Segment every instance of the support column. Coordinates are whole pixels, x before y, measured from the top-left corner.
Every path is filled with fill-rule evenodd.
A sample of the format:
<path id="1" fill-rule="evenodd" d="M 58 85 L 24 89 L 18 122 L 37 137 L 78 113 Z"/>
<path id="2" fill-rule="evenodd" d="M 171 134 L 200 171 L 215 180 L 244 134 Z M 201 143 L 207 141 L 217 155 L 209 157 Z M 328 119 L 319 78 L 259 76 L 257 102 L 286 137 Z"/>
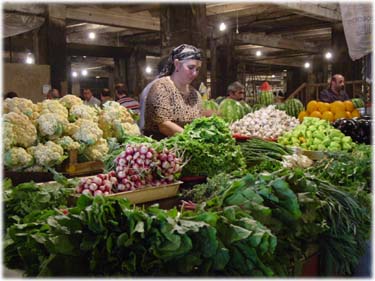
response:
<path id="1" fill-rule="evenodd" d="M 48 35 L 47 45 L 48 47 L 48 64 L 50 65 L 51 73 L 51 84 L 52 88 L 56 88 L 60 90 L 61 94 L 63 95 L 67 94 L 68 87 L 67 78 L 67 55 L 66 38 L 65 23 L 66 9 L 64 5 L 48 5 L 47 29 Z"/>
<path id="2" fill-rule="evenodd" d="M 307 72 L 302 68 L 296 68 L 292 70 L 288 70 L 287 75 L 287 93 L 285 97 L 286 97 L 292 93 L 303 83 L 308 82 L 307 80 L 308 78 Z"/>
<path id="3" fill-rule="evenodd" d="M 184 43 L 196 46 L 196 47 L 201 49 L 204 55 L 202 62 L 202 67 L 199 75 L 192 85 L 197 89 L 202 81 L 206 84 L 207 74 L 207 60 L 206 56 L 207 44 L 207 26 L 208 26 L 206 14 L 206 7 L 204 3 L 192 4 L 184 4 L 186 3 L 177 5 L 173 4 L 161 5 L 160 12 L 161 40 L 161 56 L 169 54 L 172 48 Z"/>
<path id="4" fill-rule="evenodd" d="M 333 53 L 332 70 L 332 74 L 342 74 L 345 78 L 346 81 L 357 80 L 361 80 L 362 78 L 361 72 L 362 68 L 362 60 L 360 59 L 356 61 L 352 61 L 349 55 L 346 41 L 342 23 L 338 23 L 340 24 L 335 24 L 332 28 L 332 45 Z"/>
<path id="5" fill-rule="evenodd" d="M 136 47 L 132 53 L 130 57 L 127 69 L 127 73 L 131 73 L 131 79 L 128 80 L 128 85 L 129 96 L 130 96 L 139 100 L 139 96 L 141 93 L 144 87 L 147 83 L 147 80 L 145 75 L 146 59 L 146 52 L 142 49 Z"/>
<path id="6" fill-rule="evenodd" d="M 227 33 L 218 39 L 212 39 L 211 49 L 210 51 L 211 55 L 210 59 L 211 63 L 211 97 L 214 98 L 221 96 L 226 96 L 226 90 L 229 84 L 235 81 L 237 77 L 237 64 L 233 57 L 234 51 L 233 39 L 232 32 Z"/>

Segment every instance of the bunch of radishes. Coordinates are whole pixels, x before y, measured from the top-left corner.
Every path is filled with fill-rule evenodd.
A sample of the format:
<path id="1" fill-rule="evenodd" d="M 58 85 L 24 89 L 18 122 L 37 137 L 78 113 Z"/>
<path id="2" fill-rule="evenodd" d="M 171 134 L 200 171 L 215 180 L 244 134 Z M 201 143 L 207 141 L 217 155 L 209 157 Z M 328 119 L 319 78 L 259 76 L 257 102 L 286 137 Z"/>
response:
<path id="1" fill-rule="evenodd" d="M 161 184 L 168 184 L 174 182 L 175 178 L 175 175 L 181 172 L 182 168 L 182 159 L 176 156 L 175 152 L 172 151 L 167 149 L 163 149 L 159 154 L 158 152 L 157 158 L 159 161 L 157 162 L 158 164 L 156 168 L 157 170 L 157 175 L 161 178 L 160 181 Z"/>
<path id="2" fill-rule="evenodd" d="M 83 194 L 102 195 L 126 191 L 131 191 L 142 187 L 148 185 L 156 186 L 173 183 L 176 177 L 181 171 L 183 166 L 182 157 L 176 156 L 176 152 L 165 148 L 158 152 L 148 144 L 128 144 L 125 148 L 115 159 L 115 171 L 112 171 L 107 174 L 100 174 L 96 176 L 87 178 L 81 180 L 80 184 L 76 187 L 76 191 Z"/>
<path id="3" fill-rule="evenodd" d="M 115 171 L 112 171 L 106 174 L 99 174 L 97 175 L 92 177 L 82 178 L 80 182 L 76 188 L 76 192 L 88 195 L 90 194 L 94 196 L 101 195 L 107 195 L 111 193 L 112 193 L 112 189 L 116 186 L 118 182 Z"/>
<path id="4" fill-rule="evenodd" d="M 148 144 L 128 144 L 123 152 L 115 159 L 118 182 L 117 188 L 114 192 L 129 191 L 148 185 L 157 186 L 174 182 L 174 175 L 182 171 L 182 159 L 176 156 L 174 152 L 164 149 L 159 153 Z"/>

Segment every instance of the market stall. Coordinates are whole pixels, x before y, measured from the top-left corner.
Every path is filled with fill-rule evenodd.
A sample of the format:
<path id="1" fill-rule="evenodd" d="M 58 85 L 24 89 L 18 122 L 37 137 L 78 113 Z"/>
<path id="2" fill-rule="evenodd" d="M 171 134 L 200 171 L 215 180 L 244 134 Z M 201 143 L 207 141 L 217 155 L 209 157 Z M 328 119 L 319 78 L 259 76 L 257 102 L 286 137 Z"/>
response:
<path id="1" fill-rule="evenodd" d="M 296 118 L 304 109 L 293 103 L 282 110 L 273 105 L 263 105 L 253 112 L 232 115 L 226 107 L 229 123 L 217 116 L 196 119 L 181 133 L 159 142 L 134 132 L 132 118 L 115 105 L 92 112 L 83 107 L 79 110 L 71 103 L 63 103 L 67 98 L 54 103 L 64 117 L 48 112 L 49 102 L 39 105 L 39 110 L 23 112 L 24 107 L 7 101 L 5 115 L 5 130 L 12 130 L 6 140 L 8 150 L 5 159 L 5 167 L 8 172 L 31 172 L 36 166 L 55 180 L 38 183 L 30 181 L 15 185 L 9 178 L 4 180 L 4 263 L 7 268 L 22 270 L 26 276 L 81 277 L 170 276 L 272 276 L 276 277 L 297 276 L 350 276 L 355 271 L 370 235 L 371 219 L 371 146 L 366 143 L 366 139 L 355 139 L 338 124 L 310 116 Z M 78 176 L 58 172 L 62 162 L 69 160 L 71 150 L 77 150 L 76 162 L 99 161 L 103 171 L 92 170 L 90 175 Z M 30 142 L 25 143 L 24 134 L 13 126 L 17 121 L 28 128 Z M 46 113 L 56 126 L 45 126 L 43 120 Z M 39 149 L 46 150 L 49 146 L 55 154 L 38 154 Z M 113 123 L 123 117 L 123 122 Z"/>

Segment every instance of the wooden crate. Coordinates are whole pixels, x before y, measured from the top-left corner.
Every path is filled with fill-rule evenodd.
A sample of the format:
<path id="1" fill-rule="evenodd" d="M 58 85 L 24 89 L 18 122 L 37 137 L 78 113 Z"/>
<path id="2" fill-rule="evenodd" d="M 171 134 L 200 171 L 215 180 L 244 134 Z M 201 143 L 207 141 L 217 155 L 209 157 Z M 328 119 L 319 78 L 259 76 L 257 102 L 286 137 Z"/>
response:
<path id="1" fill-rule="evenodd" d="M 148 186 L 131 191 L 120 192 L 107 195 L 107 197 L 112 197 L 127 198 L 131 202 L 135 204 L 144 203 L 162 199 L 169 198 L 176 196 L 178 192 L 181 181 L 177 181 L 177 182 L 165 185 L 157 186 Z"/>
<path id="2" fill-rule="evenodd" d="M 101 173 L 104 171 L 104 163 L 101 161 L 91 161 L 79 163 L 77 159 L 78 158 L 78 154 L 76 150 L 72 150 L 69 152 L 69 156 L 68 161 L 64 162 L 62 166 L 62 172 L 67 174 L 70 176 L 77 176 L 92 175 L 96 174 Z"/>

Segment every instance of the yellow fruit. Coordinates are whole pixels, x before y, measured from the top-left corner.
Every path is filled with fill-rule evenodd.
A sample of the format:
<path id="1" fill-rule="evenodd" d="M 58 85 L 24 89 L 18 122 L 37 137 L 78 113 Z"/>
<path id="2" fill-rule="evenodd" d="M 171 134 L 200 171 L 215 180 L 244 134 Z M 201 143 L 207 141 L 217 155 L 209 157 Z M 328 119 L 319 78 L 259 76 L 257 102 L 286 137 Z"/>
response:
<path id="1" fill-rule="evenodd" d="M 334 114 L 330 111 L 325 111 L 322 115 L 322 119 L 326 120 L 330 122 L 333 122 L 334 120 Z"/>
<path id="2" fill-rule="evenodd" d="M 307 104 L 306 109 L 308 113 L 312 113 L 313 111 L 317 111 L 318 109 L 318 102 L 316 100 L 312 100 Z"/>
<path id="3" fill-rule="evenodd" d="M 313 117 L 321 118 L 322 116 L 321 112 L 320 112 L 316 110 L 314 111 L 308 116 Z"/>
<path id="4" fill-rule="evenodd" d="M 308 113 L 305 111 L 301 111 L 298 116 L 299 121 L 302 123 L 302 122 L 304 118 L 304 117 L 308 116 Z"/>
<path id="5" fill-rule="evenodd" d="M 360 117 L 360 114 L 358 110 L 356 109 L 354 109 L 351 113 L 352 118 L 356 117 Z"/>
<path id="6" fill-rule="evenodd" d="M 325 102 L 318 102 L 318 110 L 322 113 L 323 113 L 330 110 L 330 104 Z"/>
<path id="7" fill-rule="evenodd" d="M 346 112 L 344 111 L 341 111 L 337 112 L 334 114 L 335 120 L 342 118 L 346 118 Z"/>
<path id="8" fill-rule="evenodd" d="M 345 110 L 351 112 L 355 109 L 353 104 L 351 100 L 346 100 L 345 102 L 344 100 Z"/>
<path id="9" fill-rule="evenodd" d="M 346 118 L 351 119 L 352 117 L 352 113 L 349 111 L 344 112 L 346 113 Z"/>
<path id="10" fill-rule="evenodd" d="M 345 112 L 345 106 L 344 102 L 340 101 L 336 101 L 332 103 L 331 102 L 330 107 L 331 111 L 336 114 L 337 113 L 341 112 Z"/>

